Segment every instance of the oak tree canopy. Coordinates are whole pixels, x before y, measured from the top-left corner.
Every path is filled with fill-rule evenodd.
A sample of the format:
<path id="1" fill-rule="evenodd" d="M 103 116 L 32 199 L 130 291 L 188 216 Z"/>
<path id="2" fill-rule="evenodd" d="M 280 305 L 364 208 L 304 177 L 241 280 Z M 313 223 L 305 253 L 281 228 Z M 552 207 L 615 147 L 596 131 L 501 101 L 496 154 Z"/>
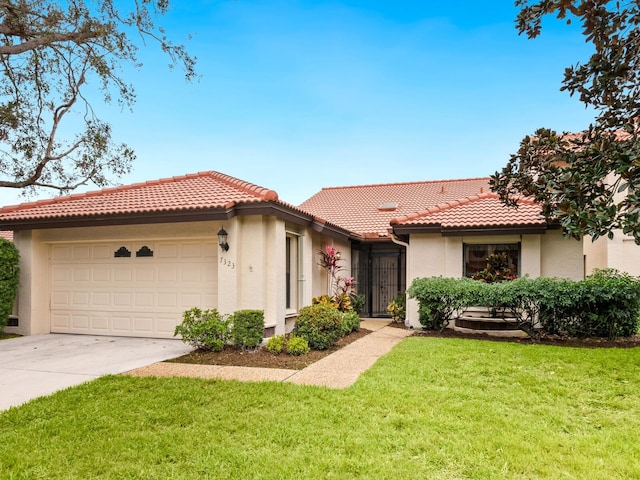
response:
<path id="1" fill-rule="evenodd" d="M 95 101 L 95 92 L 99 92 L 98 101 L 116 102 L 123 108 L 131 108 L 135 101 L 135 90 L 122 76 L 124 66 L 139 67 L 138 45 L 154 44 L 168 56 L 169 65 L 182 67 L 188 80 L 194 76 L 195 59 L 188 54 L 183 46 L 171 42 L 156 20 L 168 12 L 170 5 L 168 0 L 0 0 L 0 186 L 30 190 L 45 186 L 64 193 L 89 182 L 101 187 L 130 170 L 135 154 L 128 146 L 114 141 L 110 125 L 100 119 L 86 94 L 90 87 Z"/>
<path id="2" fill-rule="evenodd" d="M 520 8 L 516 23 L 518 31 L 532 40 L 542 33 L 544 18 L 554 16 L 569 23 L 578 22 L 586 41 L 593 46 L 593 53 L 586 62 L 573 65 L 565 69 L 561 89 L 576 97 L 595 112 L 595 119 L 584 132 L 569 134 L 542 128 L 522 140 L 519 148 L 502 170 L 491 177 L 492 188 L 507 205 L 514 205 L 520 195 L 531 196 L 540 204 L 547 219 L 560 222 L 566 235 L 578 238 L 585 234 L 597 238 L 605 235 L 611 238 L 618 229 L 634 236 L 636 243 L 640 244 L 640 149 L 638 121 L 640 117 L 640 0 L 516 0 L 515 5 Z"/>

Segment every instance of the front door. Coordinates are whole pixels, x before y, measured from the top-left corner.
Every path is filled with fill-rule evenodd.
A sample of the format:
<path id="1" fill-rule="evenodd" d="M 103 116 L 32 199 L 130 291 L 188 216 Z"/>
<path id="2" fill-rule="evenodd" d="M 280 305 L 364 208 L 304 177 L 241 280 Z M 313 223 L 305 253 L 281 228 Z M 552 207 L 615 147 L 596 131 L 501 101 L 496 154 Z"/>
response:
<path id="1" fill-rule="evenodd" d="M 388 316 L 387 306 L 400 291 L 399 280 L 399 255 L 394 253 L 392 254 L 377 254 L 372 257 L 372 316 Z"/>

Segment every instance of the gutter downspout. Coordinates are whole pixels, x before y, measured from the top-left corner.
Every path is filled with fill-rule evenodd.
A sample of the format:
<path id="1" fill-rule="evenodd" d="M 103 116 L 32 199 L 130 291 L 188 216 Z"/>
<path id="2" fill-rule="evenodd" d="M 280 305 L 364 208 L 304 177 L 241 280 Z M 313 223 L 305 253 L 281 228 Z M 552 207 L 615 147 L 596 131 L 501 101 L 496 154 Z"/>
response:
<path id="1" fill-rule="evenodd" d="M 391 229 L 390 233 L 390 237 L 393 243 L 405 247 L 406 253 L 406 271 L 405 276 L 406 274 L 405 282 L 408 284 L 407 282 L 410 276 L 409 274 L 410 262 L 410 246 L 408 242 L 405 242 L 399 239 Z M 405 310 L 405 327 L 412 329 L 414 327 L 407 323 L 407 313 Z M 407 304 L 406 292 L 405 294 L 405 306 Z"/>

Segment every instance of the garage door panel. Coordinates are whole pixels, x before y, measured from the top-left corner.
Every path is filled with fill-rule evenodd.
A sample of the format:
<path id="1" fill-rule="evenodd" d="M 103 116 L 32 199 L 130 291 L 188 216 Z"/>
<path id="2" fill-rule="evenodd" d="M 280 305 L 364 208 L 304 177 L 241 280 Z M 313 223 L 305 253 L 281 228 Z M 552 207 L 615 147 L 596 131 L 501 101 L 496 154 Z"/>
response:
<path id="1" fill-rule="evenodd" d="M 131 292 L 114 292 L 112 297 L 113 299 L 112 304 L 117 307 L 132 307 L 132 296 Z"/>
<path id="2" fill-rule="evenodd" d="M 73 276 L 73 271 L 71 267 L 63 266 L 54 266 L 52 269 L 52 277 L 54 282 L 68 282 L 72 280 Z"/>
<path id="3" fill-rule="evenodd" d="M 57 312 L 51 315 L 51 324 L 52 330 L 57 331 L 65 331 L 69 328 L 70 322 L 70 314 L 62 312 Z"/>
<path id="4" fill-rule="evenodd" d="M 175 293 L 160 292 L 158 295 L 157 303 L 159 307 L 169 307 L 175 309 L 179 305 L 178 300 L 178 295 Z"/>
<path id="5" fill-rule="evenodd" d="M 141 307 L 145 308 L 150 307 L 152 308 L 156 306 L 155 294 L 152 292 L 135 292 L 134 297 L 134 305 L 137 307 Z"/>
<path id="6" fill-rule="evenodd" d="M 51 255 L 52 259 L 57 260 L 71 259 L 71 246 L 54 245 L 51 250 Z"/>
<path id="7" fill-rule="evenodd" d="M 110 245 L 94 245 L 92 248 L 92 260 L 111 260 L 113 257 L 114 248 Z"/>
<path id="8" fill-rule="evenodd" d="M 92 282 L 110 282 L 111 276 L 111 269 L 107 266 L 95 265 L 92 269 Z"/>
<path id="9" fill-rule="evenodd" d="M 165 241 L 158 242 L 86 244 L 76 245 L 55 245 L 51 247 L 51 328 L 54 332 L 173 338 L 174 327 L 182 321 L 182 312 L 193 307 L 210 308 L 216 307 L 217 291 L 217 244 L 213 241 Z M 133 253 L 131 257 L 114 257 L 114 253 L 123 246 Z M 142 246 L 147 246 L 154 256 L 136 257 L 136 252 L 147 252 Z"/>
<path id="10" fill-rule="evenodd" d="M 113 273 L 113 282 L 120 282 L 130 284 L 133 280 L 133 267 L 128 266 L 124 267 L 118 267 L 114 268 Z"/>
<path id="11" fill-rule="evenodd" d="M 88 260 L 92 258 L 92 250 L 91 246 L 87 245 L 76 246 L 72 247 L 71 254 L 73 259 L 80 260 Z"/>

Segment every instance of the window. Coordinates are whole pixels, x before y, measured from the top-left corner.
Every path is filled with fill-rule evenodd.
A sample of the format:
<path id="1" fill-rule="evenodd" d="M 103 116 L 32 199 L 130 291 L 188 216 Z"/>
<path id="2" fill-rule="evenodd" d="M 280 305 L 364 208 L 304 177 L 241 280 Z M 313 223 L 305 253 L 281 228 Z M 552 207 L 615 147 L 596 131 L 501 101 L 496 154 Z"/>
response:
<path id="1" fill-rule="evenodd" d="M 507 254 L 508 265 L 519 277 L 520 273 L 520 243 L 512 244 L 463 244 L 464 254 L 464 276 L 471 277 L 476 273 L 481 271 L 487 266 L 487 257 L 494 254 L 505 253 Z"/>
<path id="2" fill-rule="evenodd" d="M 286 259 L 285 257 L 286 284 L 285 288 L 286 294 L 286 309 L 288 313 L 294 313 L 298 310 L 300 292 L 299 291 L 299 281 L 301 276 L 300 265 L 300 253 L 301 241 L 298 235 L 291 233 L 287 233 L 286 240 Z"/>

